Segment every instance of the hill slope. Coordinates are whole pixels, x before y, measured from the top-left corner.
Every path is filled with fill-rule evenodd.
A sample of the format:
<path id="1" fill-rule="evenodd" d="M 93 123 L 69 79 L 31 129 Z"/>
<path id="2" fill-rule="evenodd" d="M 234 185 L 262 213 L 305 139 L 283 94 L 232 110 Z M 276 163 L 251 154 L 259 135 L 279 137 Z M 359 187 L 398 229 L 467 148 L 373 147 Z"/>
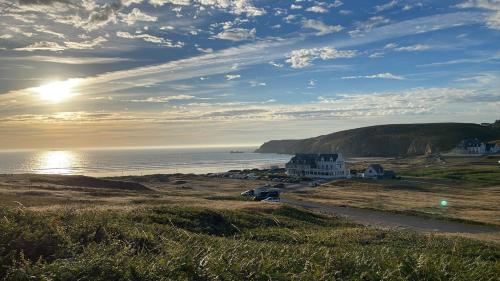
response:
<path id="1" fill-rule="evenodd" d="M 255 152 L 266 153 L 283 153 L 287 154 L 304 153 L 327 153 L 340 152 L 349 157 L 384 157 L 405 156 L 448 151 L 455 147 L 461 140 L 468 138 L 476 138 L 486 141 L 500 140 L 500 129 L 471 123 L 429 123 L 427 124 L 395 124 L 374 126 L 342 131 L 326 135 L 300 140 L 273 140 L 265 143 Z"/>

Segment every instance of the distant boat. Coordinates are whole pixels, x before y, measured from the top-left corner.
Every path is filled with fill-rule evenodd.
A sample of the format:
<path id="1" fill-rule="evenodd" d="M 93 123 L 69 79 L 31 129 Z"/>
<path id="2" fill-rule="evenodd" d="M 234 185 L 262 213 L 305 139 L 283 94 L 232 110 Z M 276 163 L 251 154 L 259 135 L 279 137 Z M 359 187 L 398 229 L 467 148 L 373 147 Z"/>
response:
<path id="1" fill-rule="evenodd" d="M 230 153 L 245 153 L 242 151 L 235 151 L 231 150 Z"/>

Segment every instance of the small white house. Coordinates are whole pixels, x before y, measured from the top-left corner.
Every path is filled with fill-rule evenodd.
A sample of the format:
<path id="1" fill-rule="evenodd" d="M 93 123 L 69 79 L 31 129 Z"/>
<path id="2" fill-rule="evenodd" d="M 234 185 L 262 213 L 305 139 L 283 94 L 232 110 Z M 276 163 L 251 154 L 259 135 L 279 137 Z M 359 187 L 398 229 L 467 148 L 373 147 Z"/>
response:
<path id="1" fill-rule="evenodd" d="M 349 176 L 349 171 L 346 167 L 342 154 L 338 153 L 339 154 L 296 154 L 285 166 L 287 174 L 290 176 L 299 177 L 324 178 L 344 178 Z"/>
<path id="2" fill-rule="evenodd" d="M 370 164 L 366 170 L 365 169 L 364 176 L 366 178 L 376 178 L 384 176 L 384 171 L 383 167 L 379 164 Z"/>

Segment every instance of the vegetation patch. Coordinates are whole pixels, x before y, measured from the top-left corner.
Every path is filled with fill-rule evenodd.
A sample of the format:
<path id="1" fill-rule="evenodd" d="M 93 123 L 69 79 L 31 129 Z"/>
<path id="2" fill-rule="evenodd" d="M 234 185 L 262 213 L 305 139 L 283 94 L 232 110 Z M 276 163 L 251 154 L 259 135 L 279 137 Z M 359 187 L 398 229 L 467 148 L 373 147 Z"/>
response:
<path id="1" fill-rule="evenodd" d="M 291 207 L 283 207 L 275 209 L 222 211 L 203 208 L 155 207 L 130 211 L 110 210 L 39 212 L 10 208 L 0 208 L 0 280 L 383 280 L 494 280 L 499 275 L 500 245 L 460 238 L 448 238 L 420 235 L 415 233 L 372 229 L 350 223 L 344 220 L 324 216 Z"/>

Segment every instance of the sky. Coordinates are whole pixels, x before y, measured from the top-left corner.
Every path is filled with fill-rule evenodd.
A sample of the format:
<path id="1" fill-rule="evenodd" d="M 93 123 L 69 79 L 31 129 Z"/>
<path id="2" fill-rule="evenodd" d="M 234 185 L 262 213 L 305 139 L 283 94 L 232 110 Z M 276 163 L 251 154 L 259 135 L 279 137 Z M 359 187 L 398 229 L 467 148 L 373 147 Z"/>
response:
<path id="1" fill-rule="evenodd" d="M 355 1 L 327 0 L 112 0 L 0 0 L 0 149 L 52 149 L 86 147 L 185 146 L 222 145 L 257 145 L 272 139 L 293 139 L 316 136 L 346 129 L 379 124 L 443 122 L 492 122 L 500 118 L 500 0 L 425 1 L 409 0 Z"/>

